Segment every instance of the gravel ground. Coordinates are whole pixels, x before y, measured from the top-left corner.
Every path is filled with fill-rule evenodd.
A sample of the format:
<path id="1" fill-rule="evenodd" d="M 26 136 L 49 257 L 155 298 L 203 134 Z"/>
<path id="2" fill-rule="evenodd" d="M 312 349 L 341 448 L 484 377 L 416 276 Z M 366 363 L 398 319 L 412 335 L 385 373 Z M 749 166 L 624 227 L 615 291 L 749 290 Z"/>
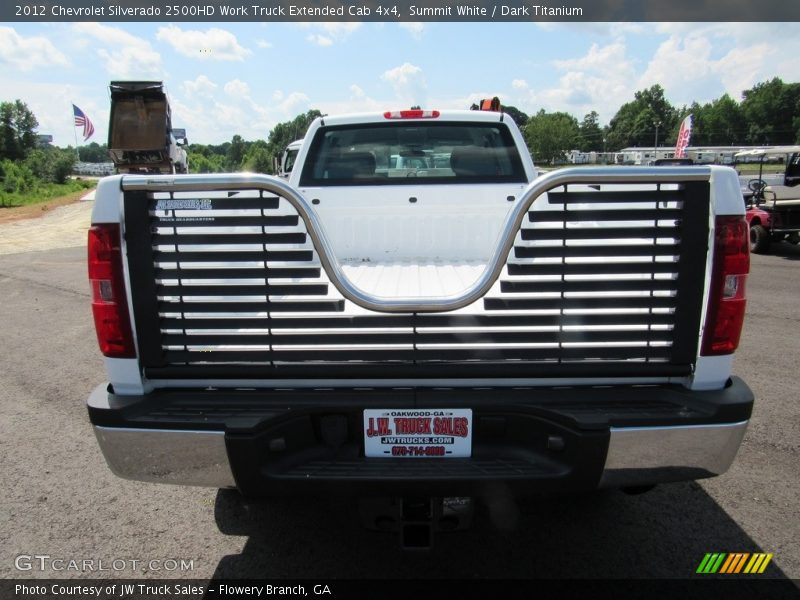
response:
<path id="1" fill-rule="evenodd" d="M 95 191 L 92 190 L 78 202 L 56 208 L 39 217 L 17 220 L 10 223 L 0 223 L 0 255 L 16 254 L 31 251 L 39 251 L 60 248 L 68 248 L 86 246 L 86 231 L 89 226 Z"/>

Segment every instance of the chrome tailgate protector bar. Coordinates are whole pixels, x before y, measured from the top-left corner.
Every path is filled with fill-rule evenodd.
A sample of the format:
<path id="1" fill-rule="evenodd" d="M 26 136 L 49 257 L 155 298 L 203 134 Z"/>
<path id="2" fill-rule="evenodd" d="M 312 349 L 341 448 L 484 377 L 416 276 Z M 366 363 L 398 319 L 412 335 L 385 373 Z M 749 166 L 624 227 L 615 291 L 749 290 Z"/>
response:
<path id="1" fill-rule="evenodd" d="M 571 185 L 614 184 L 670 184 L 711 181 L 711 169 L 707 167 L 606 167 L 602 168 L 569 168 L 556 170 L 543 175 L 531 182 L 504 222 L 495 250 L 480 277 L 461 293 L 449 296 L 417 297 L 383 297 L 364 292 L 350 281 L 337 261 L 331 244 L 320 220 L 308 201 L 295 189 L 279 178 L 260 174 L 213 174 L 172 176 L 128 175 L 121 177 L 122 191 L 169 192 L 199 192 L 241 190 L 262 190 L 285 198 L 296 210 L 304 224 L 329 280 L 344 297 L 359 306 L 372 311 L 388 313 L 424 313 L 452 311 L 471 304 L 484 296 L 499 277 L 523 220 L 535 200 L 543 194 L 555 188 Z"/>

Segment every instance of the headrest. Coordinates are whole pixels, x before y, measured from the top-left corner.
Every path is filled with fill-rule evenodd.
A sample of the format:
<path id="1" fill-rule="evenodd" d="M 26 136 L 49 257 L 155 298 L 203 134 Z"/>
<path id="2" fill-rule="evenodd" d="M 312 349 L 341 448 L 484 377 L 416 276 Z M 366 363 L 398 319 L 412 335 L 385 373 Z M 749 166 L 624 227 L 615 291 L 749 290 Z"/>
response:
<path id="1" fill-rule="evenodd" d="M 328 178 L 333 179 L 347 179 L 360 176 L 371 176 L 375 174 L 376 162 L 375 158 L 370 152 L 349 152 L 340 155 L 331 159 L 328 163 Z"/>

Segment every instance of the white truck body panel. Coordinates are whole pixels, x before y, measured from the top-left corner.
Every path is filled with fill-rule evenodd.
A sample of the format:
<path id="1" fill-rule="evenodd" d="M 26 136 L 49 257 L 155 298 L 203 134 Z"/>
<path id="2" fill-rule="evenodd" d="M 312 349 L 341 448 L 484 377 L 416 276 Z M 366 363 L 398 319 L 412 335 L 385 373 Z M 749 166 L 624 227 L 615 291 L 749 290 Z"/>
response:
<path id="1" fill-rule="evenodd" d="M 92 223 L 121 225 L 122 269 L 137 358 L 105 359 L 110 386 L 98 386 L 87 402 L 97 438 L 112 471 L 124 478 L 191 485 L 236 486 L 244 493 L 271 494 L 274 487 L 306 491 L 332 484 L 346 490 L 440 496 L 469 494 L 451 488 L 463 484 L 479 492 L 497 484 L 532 491 L 645 485 L 717 475 L 729 468 L 744 433 L 754 398 L 745 384 L 731 375 L 732 355 L 699 356 L 711 291 L 717 216 L 745 213 L 736 173 L 728 168 L 574 169 L 539 178 L 515 123 L 506 123 L 520 158 L 509 172 L 493 152 L 508 147 L 508 137 L 495 126 L 467 126 L 468 137 L 430 132 L 437 144 L 396 150 L 386 143 L 369 148 L 375 127 L 346 132 L 348 125 L 394 126 L 385 115 L 351 115 L 315 120 L 303 142 L 289 180 L 254 175 L 111 177 L 99 183 Z M 467 458 L 434 464 L 419 458 L 419 470 L 365 455 L 368 419 L 390 409 L 422 409 L 427 415 L 440 408 L 465 415 L 472 438 Z M 457 111 L 440 113 L 441 124 L 501 123 L 500 113 Z M 485 164 L 499 165 L 492 173 L 465 170 L 457 146 Z M 366 158 L 373 163 L 369 174 L 344 169 Z M 313 144 L 332 130 L 327 156 Z M 354 142 L 334 146 L 338 128 Z M 319 160 L 305 181 L 306 160 Z M 411 138 L 416 120 L 401 123 Z"/>

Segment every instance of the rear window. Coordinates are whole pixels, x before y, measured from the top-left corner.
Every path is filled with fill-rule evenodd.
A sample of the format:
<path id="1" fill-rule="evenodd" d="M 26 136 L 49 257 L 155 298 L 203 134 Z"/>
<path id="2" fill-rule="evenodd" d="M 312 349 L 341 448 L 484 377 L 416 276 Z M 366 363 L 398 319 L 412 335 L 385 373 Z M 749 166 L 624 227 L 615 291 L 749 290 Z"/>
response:
<path id="1" fill-rule="evenodd" d="M 360 185 L 398 185 L 423 183 L 427 184 L 478 183 L 524 183 L 526 179 L 521 159 L 508 128 L 500 123 L 432 123 L 416 122 L 400 124 L 396 122 L 383 124 L 355 125 L 320 128 L 315 135 L 299 181 L 301 186 Z"/>

